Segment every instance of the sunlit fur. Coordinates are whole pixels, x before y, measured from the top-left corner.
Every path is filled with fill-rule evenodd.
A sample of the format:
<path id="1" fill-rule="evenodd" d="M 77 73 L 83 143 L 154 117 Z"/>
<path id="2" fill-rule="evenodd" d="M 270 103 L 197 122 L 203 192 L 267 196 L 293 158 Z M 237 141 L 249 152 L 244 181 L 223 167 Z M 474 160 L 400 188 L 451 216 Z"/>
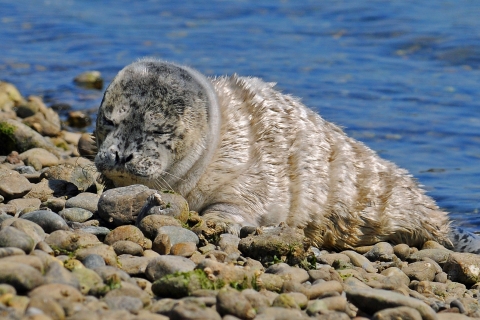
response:
<path id="1" fill-rule="evenodd" d="M 99 151 L 95 162 L 100 171 L 118 186 L 140 183 L 156 189 L 170 188 L 182 194 L 189 202 L 191 209 L 196 210 L 215 223 L 225 223 L 227 231 L 237 232 L 241 226 L 277 224 L 284 221 L 291 226 L 305 228 L 306 233 L 316 244 L 325 248 L 342 249 L 373 244 L 380 241 L 418 245 L 431 239 L 450 247 L 449 234 L 451 230 L 447 216 L 406 171 L 383 159 L 363 144 L 347 136 L 338 126 L 326 121 L 295 98 L 277 91 L 272 83 L 267 83 L 257 78 L 233 76 L 208 79 L 192 69 L 146 58 L 123 69 L 107 90 L 99 112 L 97 124 L 97 139 Z M 176 136 L 168 135 L 152 137 L 151 119 L 145 116 L 149 110 L 162 116 L 168 102 L 186 95 L 190 104 L 177 109 L 178 113 L 165 115 L 163 120 L 175 127 Z M 191 74 L 191 79 L 181 87 L 168 85 L 168 80 L 178 84 L 175 71 Z M 150 97 L 149 92 L 163 92 L 171 97 L 161 103 Z M 199 100 L 191 99 L 200 85 L 204 93 Z M 158 81 L 143 80 L 153 75 Z M 166 66 L 169 72 L 156 72 Z M 170 148 L 165 147 L 165 141 L 170 141 Z M 142 165 L 142 161 L 148 161 L 148 166 Z M 193 88 L 194 93 L 184 89 Z"/>

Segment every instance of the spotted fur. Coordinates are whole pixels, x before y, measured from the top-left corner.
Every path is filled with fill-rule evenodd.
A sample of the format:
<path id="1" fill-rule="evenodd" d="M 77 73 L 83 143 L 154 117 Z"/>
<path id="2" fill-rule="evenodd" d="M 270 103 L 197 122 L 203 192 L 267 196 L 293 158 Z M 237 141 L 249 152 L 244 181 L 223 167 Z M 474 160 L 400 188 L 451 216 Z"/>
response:
<path id="1" fill-rule="evenodd" d="M 97 123 L 97 142 L 99 150 L 95 160 L 98 169 L 117 186 L 141 183 L 156 189 L 171 188 L 183 195 L 193 209 L 203 214 L 206 219 L 225 226 L 226 231 L 236 232 L 244 225 L 267 225 L 285 222 L 291 226 L 303 228 L 308 236 L 318 245 L 326 248 L 343 249 L 372 244 L 381 241 L 419 246 L 427 240 L 435 240 L 451 248 L 453 239 L 456 249 L 475 251 L 479 247 L 470 233 L 467 240 L 464 232 L 451 228 L 448 217 L 418 185 L 408 172 L 381 158 L 373 151 L 360 142 L 348 137 L 339 127 L 326 121 L 295 98 L 278 92 L 272 83 L 266 83 L 257 78 L 233 76 L 208 79 L 192 69 L 161 61 L 147 59 L 131 64 L 122 70 L 107 89 L 99 111 Z"/>

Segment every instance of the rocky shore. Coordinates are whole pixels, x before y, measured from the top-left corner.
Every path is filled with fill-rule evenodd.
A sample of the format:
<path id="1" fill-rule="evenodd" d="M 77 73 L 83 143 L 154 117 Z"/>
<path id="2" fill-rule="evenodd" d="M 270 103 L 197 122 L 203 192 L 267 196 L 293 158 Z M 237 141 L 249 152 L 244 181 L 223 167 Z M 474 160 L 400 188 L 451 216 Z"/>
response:
<path id="1" fill-rule="evenodd" d="M 265 228 L 243 228 L 239 237 L 221 233 L 213 226 L 207 225 L 196 212 L 190 211 L 185 200 L 171 191 L 156 191 L 140 185 L 118 188 L 108 188 L 108 184 L 101 180 L 90 159 L 95 152 L 90 135 L 70 132 L 55 111 L 45 105 L 39 97 L 24 98 L 12 84 L 0 82 L 0 319 L 69 319 L 73 320 L 128 319 L 226 319 L 460 319 L 479 318 L 480 255 L 453 252 L 430 240 L 420 248 L 383 243 L 341 252 L 330 252 L 312 246 L 301 230 L 292 229 L 285 225 Z M 81 122 L 82 114 L 70 115 L 72 123 Z"/>

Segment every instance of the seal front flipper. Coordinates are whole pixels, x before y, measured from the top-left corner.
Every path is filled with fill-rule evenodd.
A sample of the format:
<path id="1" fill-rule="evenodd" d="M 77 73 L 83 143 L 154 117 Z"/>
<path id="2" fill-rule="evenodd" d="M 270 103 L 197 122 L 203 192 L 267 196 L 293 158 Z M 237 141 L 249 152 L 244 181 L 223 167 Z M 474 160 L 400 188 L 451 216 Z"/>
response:
<path id="1" fill-rule="evenodd" d="M 202 219 L 204 223 L 202 232 L 209 236 L 214 235 L 218 235 L 224 233 L 230 233 L 238 236 L 242 227 L 247 226 L 257 226 L 253 221 L 249 221 L 246 217 L 249 217 L 244 212 L 235 205 L 223 203 L 216 203 L 218 204 L 211 205 L 201 212 Z"/>

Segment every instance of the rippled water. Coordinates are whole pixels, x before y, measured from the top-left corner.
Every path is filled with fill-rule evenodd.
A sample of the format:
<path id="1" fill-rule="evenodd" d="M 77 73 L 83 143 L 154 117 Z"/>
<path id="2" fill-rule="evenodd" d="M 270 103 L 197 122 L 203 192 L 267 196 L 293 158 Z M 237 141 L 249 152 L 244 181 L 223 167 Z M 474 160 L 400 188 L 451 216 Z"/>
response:
<path id="1" fill-rule="evenodd" d="M 383 156 L 410 170 L 442 207 L 450 211 L 459 224 L 480 230 L 479 196 L 480 186 L 480 4 L 477 0 L 433 1 L 229 1 L 136 1 L 0 0 L 0 78 L 14 83 L 24 95 L 34 94 L 43 96 L 47 103 L 68 103 L 75 109 L 96 111 L 103 92 L 78 88 L 71 81 L 79 72 L 95 69 L 101 71 L 108 84 L 119 69 L 140 57 L 152 56 L 189 65 L 209 75 L 231 74 L 252 75 L 276 82 L 283 91 L 301 97 L 306 104 L 320 112 L 323 117 L 343 126 L 349 134 L 364 142 Z"/>

